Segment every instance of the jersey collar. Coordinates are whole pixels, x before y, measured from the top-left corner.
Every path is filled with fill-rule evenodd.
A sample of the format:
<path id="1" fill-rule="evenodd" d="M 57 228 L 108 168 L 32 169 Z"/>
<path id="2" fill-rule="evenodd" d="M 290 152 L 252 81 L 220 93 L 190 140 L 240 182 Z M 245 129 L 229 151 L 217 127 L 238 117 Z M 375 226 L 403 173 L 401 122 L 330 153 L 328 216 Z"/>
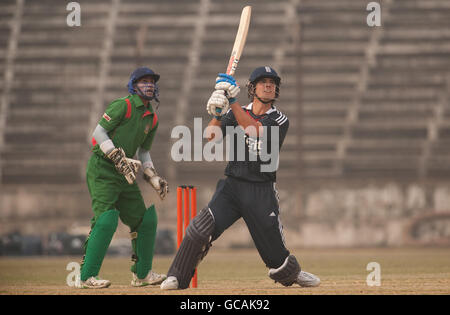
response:
<path id="1" fill-rule="evenodd" d="M 275 106 L 272 105 L 270 109 L 262 115 L 266 114 L 269 114 L 277 110 Z M 246 109 L 252 111 L 253 103 L 252 101 L 251 103 L 246 106 Z"/>
<path id="2" fill-rule="evenodd" d="M 137 107 L 144 106 L 144 105 L 140 97 L 136 94 L 132 94 L 130 98 L 130 99 L 134 104 Z M 148 113 L 153 114 L 154 112 L 151 104 L 149 101 L 148 105 L 149 105 L 147 109 L 146 107 L 146 113 L 148 116 L 147 112 L 150 112 Z"/>

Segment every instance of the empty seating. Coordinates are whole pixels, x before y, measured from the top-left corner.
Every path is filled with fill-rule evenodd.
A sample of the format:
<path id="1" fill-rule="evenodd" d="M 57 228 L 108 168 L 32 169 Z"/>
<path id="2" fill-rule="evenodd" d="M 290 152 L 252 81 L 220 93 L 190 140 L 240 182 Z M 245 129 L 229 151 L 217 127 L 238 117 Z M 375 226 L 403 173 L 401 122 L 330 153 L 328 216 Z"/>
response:
<path id="1" fill-rule="evenodd" d="M 246 46 L 235 77 L 241 85 L 240 103 L 248 103 L 245 85 L 251 71 L 259 65 L 271 65 L 280 72 L 282 79 L 281 97 L 276 106 L 290 118 L 290 131 L 284 145 L 279 174 L 281 180 L 295 182 L 301 179 L 328 178 L 343 178 L 356 176 L 414 176 L 439 174 L 439 170 L 448 171 L 444 160 L 449 157 L 448 143 L 450 136 L 448 101 L 449 97 L 450 7 L 445 1 L 418 1 L 396 0 L 383 9 L 382 29 L 367 27 L 367 0 L 336 1 L 330 0 L 276 1 L 248 1 L 254 8 Z M 158 116 L 161 123 L 151 154 L 160 171 L 180 182 L 205 181 L 223 162 L 173 162 L 170 156 L 171 146 L 177 139 L 171 139 L 171 130 L 179 123 L 193 128 L 194 118 L 202 118 L 204 128 L 210 118 L 204 109 L 217 73 L 225 71 L 238 25 L 243 1 L 198 0 L 161 2 L 139 0 L 119 1 L 116 19 L 111 21 L 111 0 L 105 0 L 82 4 L 82 27 L 68 27 L 65 22 L 68 11 L 58 0 L 48 0 L 24 5 L 17 52 L 14 58 L 14 72 L 4 133 L 5 143 L 1 149 L 2 167 L 2 183 L 44 184 L 84 183 L 83 172 L 90 148 L 89 139 L 95 110 L 102 111 L 112 99 L 127 95 L 126 84 L 132 70 L 143 64 L 161 74 Z M 13 18 L 17 2 L 4 0 L 0 5 L 0 68 L 3 74 L 10 35 L 9 21 Z M 106 52 L 105 39 L 108 26 L 113 21 L 110 46 Z M 106 71 L 103 88 L 98 86 L 101 71 Z M 23 176 L 32 172 L 37 175 L 31 177 Z"/>

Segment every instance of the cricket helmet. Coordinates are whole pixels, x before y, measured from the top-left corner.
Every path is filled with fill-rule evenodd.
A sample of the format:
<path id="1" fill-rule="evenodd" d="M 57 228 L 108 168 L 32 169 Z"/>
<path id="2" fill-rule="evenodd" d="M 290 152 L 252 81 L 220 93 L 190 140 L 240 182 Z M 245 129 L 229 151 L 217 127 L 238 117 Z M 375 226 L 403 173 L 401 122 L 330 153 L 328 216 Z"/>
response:
<path id="1" fill-rule="evenodd" d="M 281 81 L 281 79 L 278 75 L 276 71 L 272 68 L 268 66 L 263 66 L 256 68 L 251 74 L 249 80 L 249 82 L 254 83 L 263 78 L 272 78 L 274 79 L 276 84 L 279 85 Z"/>
<path id="2" fill-rule="evenodd" d="M 269 66 L 262 66 L 253 70 L 249 78 L 247 85 L 248 93 L 248 97 L 252 100 L 254 96 L 258 98 L 255 93 L 256 85 L 258 81 L 264 78 L 273 78 L 276 84 L 275 99 L 271 101 L 272 103 L 279 97 L 280 93 L 280 89 L 281 79 L 275 70 Z"/>
<path id="3" fill-rule="evenodd" d="M 153 77 L 155 84 L 155 86 L 153 96 L 149 98 L 144 96 L 143 97 L 148 99 L 150 100 L 154 99 L 159 103 L 158 97 L 159 95 L 159 89 L 157 84 L 155 83 L 160 79 L 160 75 L 156 73 L 152 70 L 146 67 L 140 67 L 135 70 L 134 70 L 130 76 L 130 78 L 127 86 L 129 94 L 137 94 L 142 96 L 142 92 L 136 87 L 136 82 L 140 79 L 144 77 L 149 76 Z"/>

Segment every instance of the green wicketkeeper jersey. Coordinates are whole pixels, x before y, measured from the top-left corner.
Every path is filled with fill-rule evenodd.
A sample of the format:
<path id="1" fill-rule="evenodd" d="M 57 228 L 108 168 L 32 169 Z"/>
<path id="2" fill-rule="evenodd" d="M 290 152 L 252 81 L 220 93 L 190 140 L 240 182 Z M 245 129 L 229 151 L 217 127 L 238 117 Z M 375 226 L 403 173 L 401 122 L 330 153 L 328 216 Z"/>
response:
<path id="1" fill-rule="evenodd" d="M 138 148 L 141 147 L 146 150 L 150 150 L 158 125 L 157 117 L 150 103 L 147 109 L 138 95 L 134 94 L 126 97 L 117 99 L 112 102 L 108 106 L 99 123 L 104 129 L 108 131 L 108 135 L 114 144 L 116 148 L 122 147 L 127 157 L 133 158 Z M 102 156 L 105 156 L 98 144 L 94 143 L 93 152 Z"/>

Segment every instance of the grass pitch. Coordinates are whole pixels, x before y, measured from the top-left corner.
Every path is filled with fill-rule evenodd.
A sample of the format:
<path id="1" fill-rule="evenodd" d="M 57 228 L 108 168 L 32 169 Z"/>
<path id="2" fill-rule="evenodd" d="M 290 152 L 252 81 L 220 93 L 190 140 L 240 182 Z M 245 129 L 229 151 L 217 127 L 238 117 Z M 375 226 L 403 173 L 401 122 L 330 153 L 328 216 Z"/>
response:
<path id="1" fill-rule="evenodd" d="M 321 277 L 321 286 L 314 288 L 301 288 L 296 285 L 287 288 L 273 282 L 267 275 L 268 271 L 256 251 L 247 249 L 227 250 L 213 248 L 199 267 L 198 288 L 179 291 L 161 291 L 159 286 L 136 288 L 130 286 L 131 276 L 129 269 L 131 261 L 127 258 L 106 257 L 100 275 L 101 277 L 113 281 L 110 288 L 99 290 L 82 290 L 69 287 L 66 283 L 66 279 L 70 272 L 66 267 L 69 262 L 79 262 L 82 257 L 4 257 L 0 258 L 0 294 L 17 295 L 56 294 L 105 294 L 194 295 L 265 295 L 354 294 L 358 295 L 373 294 L 450 294 L 450 248 L 387 248 L 353 249 L 303 249 L 293 250 L 303 269 Z M 381 286 L 367 286 L 366 279 L 370 272 L 366 268 L 370 262 L 378 262 L 381 268 Z M 155 256 L 153 270 L 165 274 L 174 256 Z"/>

